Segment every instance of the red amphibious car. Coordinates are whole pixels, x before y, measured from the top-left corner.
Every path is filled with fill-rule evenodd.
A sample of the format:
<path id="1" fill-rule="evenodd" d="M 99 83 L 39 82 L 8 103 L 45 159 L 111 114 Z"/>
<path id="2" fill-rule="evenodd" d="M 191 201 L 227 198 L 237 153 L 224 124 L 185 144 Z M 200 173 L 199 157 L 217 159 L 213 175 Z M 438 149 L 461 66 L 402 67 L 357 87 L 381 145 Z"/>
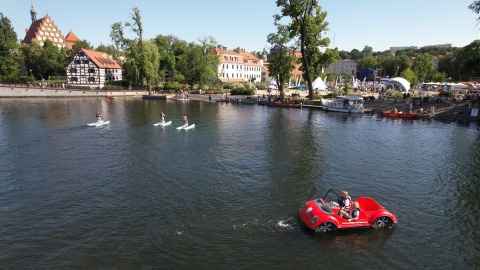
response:
<path id="1" fill-rule="evenodd" d="M 377 203 L 374 199 L 366 197 L 362 197 L 352 201 L 360 204 L 360 214 L 358 220 L 350 221 L 339 216 L 338 213 L 340 206 L 336 201 L 331 201 L 329 202 L 325 199 L 330 192 L 334 193 L 339 198 L 340 198 L 331 188 L 327 193 L 324 198 L 320 198 L 306 202 L 304 206 L 299 209 L 299 215 L 302 221 L 307 227 L 316 231 L 317 232 L 332 232 L 344 229 L 369 228 L 389 228 L 396 224 L 397 220 L 393 214 Z"/>

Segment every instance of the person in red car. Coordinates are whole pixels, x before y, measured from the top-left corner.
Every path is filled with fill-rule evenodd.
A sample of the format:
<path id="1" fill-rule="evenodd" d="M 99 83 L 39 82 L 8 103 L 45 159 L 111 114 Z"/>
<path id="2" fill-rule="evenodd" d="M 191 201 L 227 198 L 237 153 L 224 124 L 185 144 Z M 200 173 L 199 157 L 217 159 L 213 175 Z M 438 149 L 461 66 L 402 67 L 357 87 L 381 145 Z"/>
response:
<path id="1" fill-rule="evenodd" d="M 345 211 L 342 211 L 341 216 L 342 218 L 346 219 L 350 222 L 351 221 L 357 220 L 360 214 L 360 206 L 358 202 L 354 202 L 352 207 L 349 212 Z"/>
<path id="2" fill-rule="evenodd" d="M 343 192 L 342 190 L 342 195 L 338 201 L 340 206 L 340 209 L 339 214 L 343 211 L 349 211 L 351 207 L 351 198 L 348 194 L 348 192 L 344 190 Z"/>

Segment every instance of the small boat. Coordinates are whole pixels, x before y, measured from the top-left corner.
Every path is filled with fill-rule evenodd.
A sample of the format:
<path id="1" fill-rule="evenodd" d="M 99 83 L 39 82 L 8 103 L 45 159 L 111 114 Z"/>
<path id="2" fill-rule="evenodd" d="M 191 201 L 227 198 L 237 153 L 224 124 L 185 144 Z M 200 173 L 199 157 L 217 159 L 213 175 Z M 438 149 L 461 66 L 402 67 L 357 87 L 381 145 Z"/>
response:
<path id="1" fill-rule="evenodd" d="M 282 107 L 295 108 L 299 108 L 303 105 L 299 102 L 291 101 L 259 101 L 258 104 L 267 106 L 276 107 Z"/>
<path id="2" fill-rule="evenodd" d="M 195 124 L 191 124 L 191 125 L 186 126 L 188 127 L 182 126 L 175 128 L 178 130 L 182 130 L 182 129 L 186 130 L 195 128 Z"/>
<path id="3" fill-rule="evenodd" d="M 179 98 L 181 99 L 177 99 L 177 101 L 189 101 L 188 97 L 187 99 L 183 98 Z"/>
<path id="4" fill-rule="evenodd" d="M 213 100 L 204 100 L 204 102 L 214 103 L 217 101 Z"/>
<path id="5" fill-rule="evenodd" d="M 339 96 L 335 98 L 321 98 L 322 106 L 323 110 L 340 112 L 357 113 L 364 113 L 363 97 L 358 96 Z"/>
<path id="6" fill-rule="evenodd" d="M 110 99 L 111 100 L 115 98 L 112 96 L 107 96 L 106 99 Z"/>
<path id="7" fill-rule="evenodd" d="M 100 121 L 98 122 L 87 124 L 89 126 L 93 126 L 97 127 L 100 126 L 107 125 L 111 122 L 109 121 Z"/>
<path id="8" fill-rule="evenodd" d="M 153 124 L 153 126 L 166 126 L 172 124 L 172 121 L 167 121 L 169 122 L 162 122 L 164 123 L 161 122 Z"/>
<path id="9" fill-rule="evenodd" d="M 419 116 L 418 113 L 414 112 L 401 112 L 403 111 L 397 112 L 393 111 L 393 113 L 391 110 L 387 110 L 382 112 L 382 116 L 385 117 L 397 118 L 408 119 L 413 119 L 418 117 Z"/>

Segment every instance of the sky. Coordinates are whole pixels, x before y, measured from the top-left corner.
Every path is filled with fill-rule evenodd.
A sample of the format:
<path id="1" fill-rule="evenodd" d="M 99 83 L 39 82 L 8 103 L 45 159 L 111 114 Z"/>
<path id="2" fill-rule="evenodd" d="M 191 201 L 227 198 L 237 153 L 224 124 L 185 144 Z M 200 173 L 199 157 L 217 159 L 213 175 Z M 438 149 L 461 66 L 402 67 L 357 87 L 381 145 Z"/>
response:
<path id="1" fill-rule="evenodd" d="M 188 42 L 196 42 L 205 37 L 212 36 L 217 43 L 232 49 L 239 47 L 251 51 L 262 51 L 271 47 L 266 40 L 268 35 L 277 31 L 273 23 L 273 15 L 281 13 L 274 0 L 148 0 L 84 1 L 50 0 L 35 1 L 19 0 L 0 0 L 0 13 L 9 19 L 19 39 L 24 39 L 25 31 L 31 24 L 30 10 L 32 3 L 39 19 L 48 14 L 65 37 L 70 30 L 82 40 L 86 40 L 94 47 L 112 44 L 109 35 L 113 22 L 131 22 L 132 8 L 138 7 L 141 13 L 145 39 L 152 39 L 158 35 L 173 35 Z M 473 0 L 331 0 L 319 0 L 319 4 L 327 14 L 328 30 L 324 36 L 330 38 L 330 47 L 349 52 L 354 49 L 362 50 L 366 46 L 372 47 L 374 51 L 387 51 L 390 47 L 403 46 L 424 46 L 450 43 L 457 47 L 463 47 L 480 38 L 480 26 L 475 19 L 479 16 L 467 8 Z M 127 30 L 126 35 L 134 39 L 134 34 Z"/>

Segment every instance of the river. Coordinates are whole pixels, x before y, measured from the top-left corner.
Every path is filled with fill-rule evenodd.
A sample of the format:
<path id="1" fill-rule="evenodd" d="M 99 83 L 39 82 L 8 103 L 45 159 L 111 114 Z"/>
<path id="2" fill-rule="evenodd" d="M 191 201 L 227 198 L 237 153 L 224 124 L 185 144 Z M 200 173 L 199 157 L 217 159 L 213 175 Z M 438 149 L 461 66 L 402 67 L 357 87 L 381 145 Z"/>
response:
<path id="1" fill-rule="evenodd" d="M 480 131 L 476 124 L 447 123 L 428 120 L 408 121 L 385 119 L 372 115 L 359 115 L 325 112 L 313 109 L 294 109 L 196 101 L 148 100 L 127 97 L 110 100 L 99 98 L 62 98 L 0 99 L 0 268 L 5 269 L 312 269 L 320 268 L 399 269 L 471 269 L 480 267 L 479 221 L 480 175 Z M 324 195 L 331 188 L 338 192 L 346 188 L 353 198 L 364 196 L 372 197 L 396 215 L 399 223 L 391 229 L 345 231 L 328 235 L 312 233 L 301 226 L 297 212 L 304 202 Z M 98 110 L 111 125 L 96 128 L 86 126 L 93 121 Z M 196 128 L 191 130 L 176 130 L 184 113 Z M 162 111 L 173 124 L 166 127 L 153 127 L 152 123 L 158 122 Z"/>

